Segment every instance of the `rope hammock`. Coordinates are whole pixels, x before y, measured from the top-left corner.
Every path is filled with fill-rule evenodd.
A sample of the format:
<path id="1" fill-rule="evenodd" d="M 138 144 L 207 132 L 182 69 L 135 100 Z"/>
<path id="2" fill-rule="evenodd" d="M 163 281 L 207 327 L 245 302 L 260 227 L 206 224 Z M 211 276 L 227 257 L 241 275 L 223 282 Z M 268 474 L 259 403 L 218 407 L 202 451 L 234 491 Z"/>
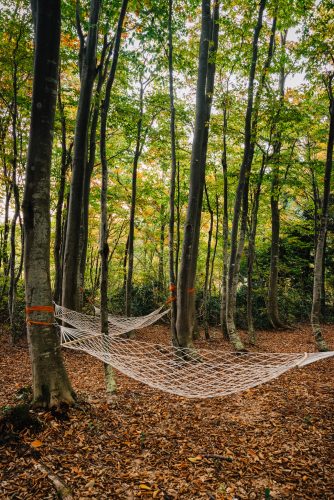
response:
<path id="1" fill-rule="evenodd" d="M 137 317 L 125 317 L 108 315 L 109 333 L 113 337 L 126 334 L 131 331 L 140 329 L 152 325 L 169 312 L 169 310 L 162 311 L 163 306 L 160 308 L 145 316 Z M 95 335 L 96 333 L 100 333 L 101 325 L 100 319 L 97 317 L 84 314 L 69 309 L 59 305 L 55 304 L 55 318 L 67 323 L 72 326 L 79 329 L 87 334 Z M 95 313 L 98 317 L 101 311 L 94 306 Z"/>
<path id="2" fill-rule="evenodd" d="M 142 318 L 117 318 L 117 327 L 111 321 L 108 336 L 99 333 L 100 324 L 99 319 L 56 306 L 56 317 L 72 326 L 70 327 L 61 326 L 61 343 L 64 347 L 85 352 L 112 366 L 124 374 L 152 387 L 173 394 L 190 398 L 208 398 L 227 395 L 243 391 L 272 380 L 293 367 L 301 367 L 324 358 L 334 356 L 334 352 L 312 353 L 240 353 L 199 349 L 194 350 L 182 348 L 175 349 L 173 345 L 154 344 L 120 337 L 120 326 L 124 320 L 124 329 L 129 328 L 127 332 L 136 329 L 135 324 L 145 324 L 138 319 L 144 319 L 151 324 L 164 314 L 160 309 Z"/>

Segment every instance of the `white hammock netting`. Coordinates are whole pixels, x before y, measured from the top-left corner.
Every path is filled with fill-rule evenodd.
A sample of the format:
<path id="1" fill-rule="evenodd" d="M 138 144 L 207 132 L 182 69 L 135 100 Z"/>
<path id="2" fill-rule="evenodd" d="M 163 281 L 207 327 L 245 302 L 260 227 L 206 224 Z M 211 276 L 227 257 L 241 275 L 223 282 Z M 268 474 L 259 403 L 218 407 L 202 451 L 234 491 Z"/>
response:
<path id="1" fill-rule="evenodd" d="M 61 327 L 61 342 L 64 347 L 85 352 L 112 366 L 124 374 L 152 387 L 157 388 L 169 393 L 190 398 L 207 398 L 227 395 L 246 390 L 271 380 L 275 378 L 294 367 L 300 367 L 321 359 L 334 356 L 334 352 L 314 353 L 239 353 L 201 349 L 192 350 L 176 348 L 171 345 L 156 344 L 130 339 L 120 338 L 119 333 L 113 334 L 113 325 L 107 337 L 99 332 L 100 324 L 98 318 L 91 317 L 57 307 L 56 317 L 72 325 L 72 327 Z M 124 318 L 125 322 L 129 325 L 131 320 L 139 320 L 139 318 Z M 86 318 L 97 321 L 93 332 L 93 324 L 88 322 Z M 132 326 L 126 331 L 130 331 L 138 327 Z M 163 313 L 155 311 L 153 315 L 158 315 Z M 117 318 L 120 324 L 123 318 Z"/>
<path id="2" fill-rule="evenodd" d="M 124 317 L 108 315 L 109 332 L 113 337 L 117 336 L 152 325 L 169 312 L 169 310 L 162 311 L 163 307 L 160 308 L 145 316 L 137 317 Z M 95 335 L 96 333 L 100 333 L 101 327 L 101 323 L 99 317 L 100 309 L 93 307 L 97 316 L 86 315 L 55 304 L 55 318 L 67 323 L 72 326 L 86 333 Z"/>

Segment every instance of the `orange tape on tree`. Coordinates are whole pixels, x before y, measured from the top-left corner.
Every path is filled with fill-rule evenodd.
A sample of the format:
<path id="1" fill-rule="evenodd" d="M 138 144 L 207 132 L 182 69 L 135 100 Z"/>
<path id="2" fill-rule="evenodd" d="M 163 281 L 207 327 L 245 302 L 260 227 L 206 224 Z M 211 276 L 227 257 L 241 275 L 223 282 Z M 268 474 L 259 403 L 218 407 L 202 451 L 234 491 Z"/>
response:
<path id="1" fill-rule="evenodd" d="M 26 313 L 27 317 L 26 319 L 26 323 L 32 325 L 49 326 L 53 325 L 53 322 L 37 321 L 32 320 L 28 317 L 31 313 L 36 312 L 52 313 L 53 315 L 54 310 L 53 306 L 29 306 L 27 307 L 26 308 Z"/>
<path id="2" fill-rule="evenodd" d="M 26 322 L 27 324 L 32 325 L 51 326 L 55 323 L 51 322 L 35 321 L 27 319 Z"/>
<path id="3" fill-rule="evenodd" d="M 26 313 L 29 314 L 32 312 L 46 312 L 53 313 L 54 311 L 54 310 L 53 306 L 29 306 L 31 307 L 26 307 Z"/>

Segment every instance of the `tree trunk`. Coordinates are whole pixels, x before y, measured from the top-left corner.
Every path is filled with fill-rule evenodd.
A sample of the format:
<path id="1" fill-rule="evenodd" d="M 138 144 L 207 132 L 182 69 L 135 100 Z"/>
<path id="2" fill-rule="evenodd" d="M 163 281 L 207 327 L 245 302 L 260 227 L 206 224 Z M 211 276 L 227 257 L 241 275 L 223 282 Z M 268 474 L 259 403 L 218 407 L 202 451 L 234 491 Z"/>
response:
<path id="1" fill-rule="evenodd" d="M 164 291 L 165 284 L 164 269 L 164 252 L 165 230 L 165 223 L 161 221 L 160 232 L 160 242 L 159 255 L 158 276 L 159 287 L 160 293 Z M 162 216 L 163 217 L 164 217 L 163 208 L 164 210 L 163 205 L 161 205 L 160 212 Z"/>
<path id="2" fill-rule="evenodd" d="M 256 345 L 256 332 L 254 327 L 253 312 L 253 272 L 255 257 L 255 247 L 257 227 L 259 203 L 262 183 L 267 163 L 267 154 L 263 152 L 262 162 L 256 185 L 254 196 L 250 226 L 248 245 L 248 259 L 247 292 L 247 317 L 248 337 L 251 345 Z"/>
<path id="3" fill-rule="evenodd" d="M 125 17 L 128 0 L 123 0 L 117 27 L 115 38 L 115 45 L 112 64 L 106 85 L 105 96 L 101 108 L 101 120 L 100 149 L 102 172 L 101 201 L 101 215 L 100 238 L 101 274 L 101 283 L 100 288 L 101 332 L 106 340 L 109 334 L 108 321 L 108 268 L 109 262 L 108 257 L 109 253 L 108 236 L 109 231 L 108 226 L 108 208 L 107 203 L 108 181 L 108 166 L 106 154 L 106 140 L 107 118 L 110 102 L 110 96 L 115 77 L 119 53 L 123 21 Z M 116 390 L 116 383 L 111 365 L 105 364 L 104 367 L 105 371 L 106 387 L 108 393 L 114 393 Z"/>
<path id="4" fill-rule="evenodd" d="M 178 279 L 177 312 L 177 342 L 180 347 L 192 348 L 193 329 L 195 320 L 195 292 L 194 288 L 196 273 L 203 192 L 205 174 L 206 152 L 214 81 L 215 67 L 214 57 L 208 65 L 210 33 L 217 34 L 217 44 L 218 42 L 218 22 L 219 2 L 215 2 L 214 14 L 212 20 L 210 14 L 210 1 L 202 0 L 202 19 L 196 101 L 196 117 L 190 169 L 190 188 L 182 251 L 181 264 Z M 214 56 L 214 42 L 211 48 Z"/>
<path id="5" fill-rule="evenodd" d="M 326 165 L 325 169 L 323 197 L 322 202 L 322 209 L 314 266 L 313 300 L 311 314 L 311 321 L 313 333 L 315 337 L 316 344 L 319 351 L 327 351 L 328 347 L 323 337 L 320 323 L 321 309 L 321 296 L 322 282 L 324 278 L 323 267 L 323 258 L 327 228 L 329 200 L 330 196 L 330 189 L 333 158 L 334 134 L 334 103 L 333 86 L 334 72 L 328 78 L 328 86 L 327 88 L 330 101 L 330 105 L 329 112 L 330 116 L 329 133 L 327 147 Z"/>
<path id="6" fill-rule="evenodd" d="M 137 123 L 137 137 L 134 158 L 132 176 L 132 186 L 131 203 L 129 227 L 128 254 L 127 253 L 128 261 L 128 266 L 126 283 L 125 310 L 126 316 L 131 316 L 132 300 L 132 289 L 134 253 L 134 240 L 135 218 L 137 187 L 137 174 L 138 164 L 141 152 L 142 120 L 143 122 L 143 105 L 144 89 L 142 80 L 141 78 L 140 87 L 140 95 L 139 104 L 140 102 L 139 117 Z"/>
<path id="7" fill-rule="evenodd" d="M 168 34 L 168 40 L 169 50 L 168 54 L 169 74 L 169 88 L 170 110 L 170 128 L 171 150 L 171 168 L 170 181 L 169 204 L 170 209 L 169 224 L 169 266 L 170 296 L 169 300 L 171 303 L 171 336 L 175 344 L 176 342 L 176 329 L 177 307 L 176 296 L 177 298 L 176 287 L 176 282 L 177 278 L 176 273 L 177 264 L 174 257 L 175 205 L 176 178 L 177 172 L 176 147 L 175 120 L 174 93 L 174 81 L 173 58 L 173 29 L 172 25 L 173 21 L 173 0 L 169 0 Z M 176 252 L 176 259 L 178 259 L 178 252 Z"/>
<path id="8" fill-rule="evenodd" d="M 17 125 L 18 114 L 17 101 L 18 82 L 17 79 L 17 66 L 16 55 L 14 52 L 13 83 L 13 102 L 11 115 L 12 117 L 12 134 L 13 148 L 12 171 L 12 188 L 14 197 L 15 207 L 14 213 L 11 224 L 10 233 L 10 245 L 9 280 L 8 302 L 9 316 L 10 321 L 12 342 L 15 342 L 16 338 L 14 317 L 15 315 L 16 289 L 15 271 L 16 259 L 16 229 L 17 221 L 20 215 L 20 207 L 19 190 L 17 182 L 18 150 Z"/>
<path id="9" fill-rule="evenodd" d="M 86 165 L 87 151 L 87 141 L 92 93 L 93 85 L 96 74 L 96 56 L 97 34 L 99 14 L 101 5 L 101 0 L 91 0 L 90 7 L 89 29 L 87 37 L 87 42 L 82 59 L 81 76 L 81 85 L 78 109 L 77 113 L 74 143 L 72 176 L 68 212 L 63 271 L 62 300 L 63 305 L 71 309 L 78 310 L 80 306 L 80 243 L 84 173 Z"/>
<path id="10" fill-rule="evenodd" d="M 91 178 L 95 164 L 96 148 L 96 136 L 101 103 L 101 95 L 102 87 L 107 76 L 107 71 L 113 47 L 112 43 L 107 54 L 108 43 L 106 34 L 104 38 L 102 51 L 99 65 L 97 82 L 94 94 L 94 102 L 92 108 L 92 116 L 89 134 L 88 157 L 85 167 L 83 192 L 82 215 L 81 226 L 80 271 L 80 280 L 81 300 L 85 286 L 85 275 L 87 255 L 88 239 L 89 213 L 89 205 Z"/>
<path id="11" fill-rule="evenodd" d="M 222 163 L 223 179 L 224 182 L 223 187 L 223 268 L 221 294 L 221 309 L 220 311 L 221 327 L 224 338 L 227 340 L 229 339 L 227 325 L 227 286 L 228 264 L 228 188 L 227 165 L 227 103 L 225 102 L 223 113 L 223 150 L 221 162 Z"/>
<path id="12" fill-rule="evenodd" d="M 280 179 L 279 170 L 281 150 L 281 133 L 277 129 L 273 150 L 272 173 L 271 198 L 270 200 L 271 206 L 271 232 L 272 236 L 271 243 L 270 274 L 268 292 L 268 314 L 269 320 L 274 329 L 284 328 L 284 325 L 280 319 L 279 315 L 278 298 L 278 282 L 279 260 L 279 246 L 280 224 L 279 198 L 280 186 Z M 285 83 L 285 49 L 287 30 L 281 36 L 281 53 L 282 59 L 280 73 L 279 84 L 280 100 L 278 114 L 279 115 L 284 105 Z"/>
<path id="13" fill-rule="evenodd" d="M 47 3 L 41 0 L 34 0 L 33 5 L 36 20 L 35 29 L 35 52 L 33 89 L 30 134 L 23 206 L 25 235 L 25 277 L 28 337 L 32 364 L 33 384 L 33 398 L 36 405 L 43 407 L 57 406 L 63 403 L 73 403 L 73 392 L 62 359 L 58 336 L 54 323 L 50 277 L 50 175 L 54 120 L 57 91 L 60 33 L 60 0 L 51 0 Z"/>
<path id="14" fill-rule="evenodd" d="M 211 246 L 213 230 L 214 218 L 214 214 L 210 204 L 206 183 L 204 184 L 207 206 L 210 216 L 210 222 L 208 234 L 207 249 L 205 268 L 205 276 L 203 290 L 203 321 L 205 334 L 205 338 L 208 340 L 210 339 L 208 322 L 208 308 L 209 292 L 208 288 L 209 282 L 210 264 L 211 256 Z"/>
<path id="15" fill-rule="evenodd" d="M 58 197 L 56 209 L 56 216 L 55 237 L 54 248 L 55 276 L 54 297 L 55 303 L 60 303 L 61 299 L 62 277 L 62 247 L 64 244 L 62 227 L 63 229 L 63 210 L 66 180 L 66 174 L 71 161 L 71 155 L 72 143 L 68 149 L 67 146 L 67 139 L 66 120 L 64 110 L 64 106 L 61 97 L 60 79 L 59 77 L 58 100 L 58 108 L 60 116 L 61 128 L 61 141 L 62 149 L 61 164 L 60 179 L 58 191 Z"/>
<path id="16" fill-rule="evenodd" d="M 252 120 L 253 114 L 254 84 L 258 55 L 258 44 L 260 32 L 262 28 L 263 13 L 266 5 L 266 0 L 261 0 L 259 7 L 258 18 L 254 33 L 252 47 L 252 58 L 249 76 L 248 91 L 248 98 L 245 122 L 245 130 L 244 153 L 243 160 L 240 168 L 239 177 L 234 207 L 234 211 L 231 236 L 231 247 L 228 274 L 227 287 L 227 303 L 226 307 L 227 311 L 227 326 L 229 337 L 233 345 L 236 350 L 244 350 L 243 344 L 236 330 L 235 321 L 235 314 L 236 296 L 238 277 L 238 261 L 240 258 L 240 249 L 242 251 L 244 234 L 243 235 L 244 228 L 241 228 L 241 234 L 238 243 L 238 233 L 241 208 L 242 203 L 244 204 L 242 225 L 245 226 L 245 217 L 248 194 L 245 190 L 248 191 L 248 181 L 252 151 Z"/>

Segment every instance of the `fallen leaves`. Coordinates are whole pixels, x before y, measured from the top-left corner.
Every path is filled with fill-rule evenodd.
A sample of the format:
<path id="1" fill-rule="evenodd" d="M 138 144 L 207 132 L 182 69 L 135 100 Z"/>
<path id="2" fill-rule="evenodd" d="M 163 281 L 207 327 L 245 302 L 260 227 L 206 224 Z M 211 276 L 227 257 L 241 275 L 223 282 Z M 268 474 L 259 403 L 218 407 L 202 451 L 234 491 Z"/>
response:
<path id="1" fill-rule="evenodd" d="M 74 498 L 107 500 L 114 499 L 158 498 L 165 500 L 191 500 L 196 499 L 233 500 L 282 499 L 311 500 L 315 498 L 333 498 L 332 486 L 334 479 L 332 443 L 333 415 L 332 411 L 334 366 L 334 360 L 323 361 L 300 370 L 294 370 L 270 383 L 234 396 L 209 400 L 187 400 L 152 390 L 118 373 L 119 389 L 117 399 L 109 402 L 104 391 L 103 366 L 96 360 L 80 353 L 65 352 L 66 363 L 74 386 L 81 396 L 81 401 L 69 411 L 67 420 L 47 412 L 40 412 L 36 414 L 45 426 L 40 432 L 30 429 L 20 432 L 16 441 L 0 444 L 1 498 L 13 497 L 41 499 L 56 497 L 51 480 L 31 465 L 40 461 L 73 491 Z M 2 371 L 4 383 L 0 387 L 0 406 L 16 403 L 15 394 L 20 387 L 30 385 L 30 364 L 26 347 L 12 348 L 3 338 Z M 283 349 L 287 351 L 312 350 L 310 330 L 304 329 L 293 332 L 261 332 L 258 339 L 262 350 L 267 352 Z M 167 338 L 169 332 L 163 327 L 157 326 L 139 334 L 145 339 L 155 341 Z M 212 341 L 208 347 L 229 349 L 228 345 L 212 332 Z M 327 327 L 327 339 L 330 345 L 333 332 Z"/>

